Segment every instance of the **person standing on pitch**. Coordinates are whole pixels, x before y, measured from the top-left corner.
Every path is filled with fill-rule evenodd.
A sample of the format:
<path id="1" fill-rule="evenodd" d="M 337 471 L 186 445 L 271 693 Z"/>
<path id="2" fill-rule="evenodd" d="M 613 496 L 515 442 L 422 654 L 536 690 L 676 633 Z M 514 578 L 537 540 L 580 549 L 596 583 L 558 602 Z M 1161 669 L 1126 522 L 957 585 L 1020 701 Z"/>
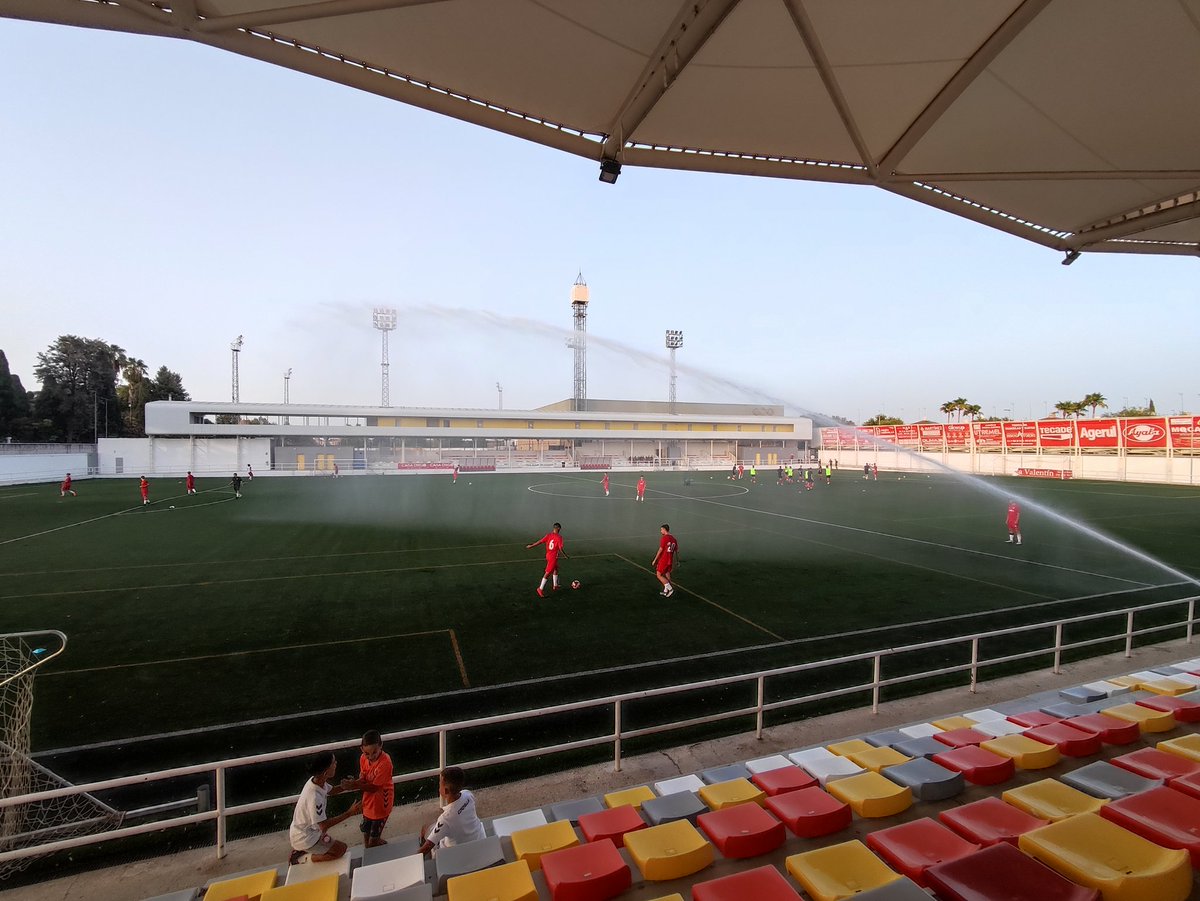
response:
<path id="1" fill-rule="evenodd" d="M 538 597 L 545 597 L 544 591 L 548 580 L 552 580 L 553 591 L 559 590 L 558 559 L 560 555 L 569 559 L 563 548 L 564 544 L 561 533 L 562 525 L 555 521 L 551 531 L 537 541 L 527 545 L 527 550 L 545 544 L 546 548 L 546 564 L 544 574 L 536 591 Z"/>
<path id="2" fill-rule="evenodd" d="M 251 482 L 254 478 L 254 476 L 251 464 L 248 464 L 248 469 L 247 480 Z"/>
<path id="3" fill-rule="evenodd" d="M 871 466 L 869 463 L 865 463 L 863 469 L 863 480 L 869 480 L 871 471 Z"/>
<path id="4" fill-rule="evenodd" d="M 70 473 L 67 473 L 64 480 L 61 485 L 60 493 L 60 497 L 65 497 L 68 493 L 73 497 L 78 496 L 72 487 L 72 477 Z"/>
<path id="5" fill-rule="evenodd" d="M 678 549 L 677 541 L 670 531 L 669 525 L 665 523 L 660 526 L 661 539 L 659 547 L 652 562 L 655 569 L 657 579 L 664 586 L 659 595 L 670 598 L 673 594 L 674 590 L 670 580 L 674 562 Z"/>
<path id="6" fill-rule="evenodd" d="M 608 473 L 604 473 L 602 480 L 602 486 L 604 491 L 604 495 L 608 498 L 610 491 L 610 482 Z"/>
<path id="7" fill-rule="evenodd" d="M 459 465 L 456 461 L 453 466 L 452 475 L 452 485 L 457 483 L 457 479 L 459 474 Z"/>
<path id="8" fill-rule="evenodd" d="M 1022 545 L 1022 536 L 1019 525 L 1020 517 L 1020 508 L 1016 500 L 1011 500 L 1007 509 L 1006 522 L 1008 533 L 1007 543 L 1014 543 L 1014 537 L 1016 545 Z"/>
<path id="9" fill-rule="evenodd" d="M 242 478 L 235 472 L 232 477 L 231 482 L 234 492 L 235 499 L 241 499 L 241 492 Z"/>
<path id="10" fill-rule="evenodd" d="M 195 480 L 194 475 L 189 470 L 186 475 L 186 495 L 196 495 Z"/>
<path id="11" fill-rule="evenodd" d="M 875 462 L 872 466 L 872 473 L 874 481 L 878 481 L 878 466 Z"/>
<path id="12" fill-rule="evenodd" d="M 827 485 L 831 484 L 832 468 L 831 464 L 827 463 L 824 470 L 824 474 L 826 481 Z"/>
<path id="13" fill-rule="evenodd" d="M 639 477 L 636 487 L 636 500 L 639 502 L 644 502 L 645 498 L 646 483 L 643 475 Z"/>
<path id="14" fill-rule="evenodd" d="M 139 489 L 143 505 L 148 505 L 149 503 L 148 497 L 149 493 L 149 483 L 146 477 L 143 474 L 140 478 Z"/>

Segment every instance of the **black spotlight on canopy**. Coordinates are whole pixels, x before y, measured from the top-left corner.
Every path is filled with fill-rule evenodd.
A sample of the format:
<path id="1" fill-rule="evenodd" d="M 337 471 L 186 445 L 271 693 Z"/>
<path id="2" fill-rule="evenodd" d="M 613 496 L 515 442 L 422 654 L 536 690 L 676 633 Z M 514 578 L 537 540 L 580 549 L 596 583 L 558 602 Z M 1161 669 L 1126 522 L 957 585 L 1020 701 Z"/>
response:
<path id="1" fill-rule="evenodd" d="M 1075 262 L 1081 255 L 1080 250 L 1071 250 L 1066 253 L 1064 260 L 1063 260 L 1061 265 L 1068 266 Z"/>
<path id="2" fill-rule="evenodd" d="M 599 180 L 604 183 L 613 184 L 617 181 L 621 171 L 621 163 L 615 159 L 607 158 L 602 158 L 600 166 L 600 173 Z"/>

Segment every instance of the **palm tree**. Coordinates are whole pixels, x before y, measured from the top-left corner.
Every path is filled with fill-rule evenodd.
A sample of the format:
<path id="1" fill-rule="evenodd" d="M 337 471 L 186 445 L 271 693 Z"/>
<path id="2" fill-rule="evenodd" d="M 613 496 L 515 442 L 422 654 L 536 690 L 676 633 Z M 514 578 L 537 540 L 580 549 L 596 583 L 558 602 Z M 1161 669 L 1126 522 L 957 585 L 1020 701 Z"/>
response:
<path id="1" fill-rule="evenodd" d="M 940 406 L 939 410 L 945 414 L 946 414 L 947 422 L 949 422 L 951 416 L 957 409 L 957 401 L 947 401 Z"/>
<path id="2" fill-rule="evenodd" d="M 1100 392 L 1088 393 L 1082 400 L 1080 404 L 1091 408 L 1091 417 L 1095 418 L 1097 408 L 1102 407 L 1108 409 L 1107 399 Z"/>
<path id="3" fill-rule="evenodd" d="M 1061 401 L 1054 404 L 1054 409 L 1059 412 L 1060 418 L 1065 419 L 1069 416 L 1073 415 L 1075 411 L 1075 407 L 1078 402 L 1074 401 Z"/>
<path id="4" fill-rule="evenodd" d="M 981 415 L 982 409 L 980 404 L 966 404 L 963 409 L 963 413 L 970 417 L 973 422 Z"/>

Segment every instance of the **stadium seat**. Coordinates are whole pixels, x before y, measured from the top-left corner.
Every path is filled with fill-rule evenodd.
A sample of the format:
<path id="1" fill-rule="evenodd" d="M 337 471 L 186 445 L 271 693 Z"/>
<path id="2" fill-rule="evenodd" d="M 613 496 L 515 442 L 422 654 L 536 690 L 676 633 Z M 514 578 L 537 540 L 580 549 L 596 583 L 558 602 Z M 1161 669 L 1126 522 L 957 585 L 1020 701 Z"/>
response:
<path id="1" fill-rule="evenodd" d="M 437 881 L 435 894 L 445 894 L 448 879 L 499 865 L 506 862 L 499 837 L 491 836 L 482 839 L 439 849 L 434 858 Z"/>
<path id="2" fill-rule="evenodd" d="M 966 781 L 975 785 L 997 785 L 1014 777 L 1015 765 L 1012 759 L 992 753 L 976 746 L 971 745 L 954 748 L 950 748 L 932 757 L 933 762 L 946 768 L 962 773 Z"/>
<path id="3" fill-rule="evenodd" d="M 148 899 L 144 901 L 195 901 L 199 898 L 200 892 L 199 888 L 194 887 L 192 888 L 178 891 Z"/>
<path id="4" fill-rule="evenodd" d="M 681 878 L 697 872 L 712 864 L 714 857 L 713 847 L 687 820 L 681 820 L 625 834 L 625 847 L 645 879 L 651 881 L 664 881 Z"/>
<path id="5" fill-rule="evenodd" d="M 519 860 L 527 862 L 531 871 L 540 870 L 540 859 L 543 854 L 572 847 L 579 844 L 579 839 L 570 821 L 563 820 L 513 832 L 510 837 L 514 856 Z"/>
<path id="6" fill-rule="evenodd" d="M 907 877 L 901 877 L 896 880 L 881 886 L 853 895 L 854 901 L 929 901 L 929 895 Z"/>
<path id="7" fill-rule="evenodd" d="M 765 793 L 746 778 L 736 778 L 728 781 L 707 785 L 699 790 L 699 797 L 710 810 L 718 810 L 735 805 L 747 803 L 763 804 L 765 797 Z"/>
<path id="8" fill-rule="evenodd" d="M 254 897 L 275 886 L 278 879 L 278 873 L 274 868 L 222 881 L 211 883 L 204 895 L 204 901 L 230 901 L 243 896 Z"/>
<path id="9" fill-rule="evenodd" d="M 927 887 L 925 871 L 931 866 L 970 855 L 980 850 L 980 846 L 965 839 L 938 822 L 926 817 L 896 826 L 871 832 L 866 837 L 867 846 L 883 859 L 891 868 L 908 877 L 920 886 Z"/>
<path id="10" fill-rule="evenodd" d="M 1154 748 L 1142 748 L 1111 759 L 1110 763 L 1151 779 L 1159 779 L 1169 784 L 1178 777 L 1200 772 L 1200 764 L 1175 754 L 1171 754 Z"/>
<path id="11" fill-rule="evenodd" d="M 1133 703 L 1105 707 L 1100 711 L 1102 715 L 1137 724 L 1142 733 L 1157 733 L 1173 730 L 1176 726 L 1176 722 L 1172 714 L 1153 710 Z"/>
<path id="12" fill-rule="evenodd" d="M 911 789 L 896 783 L 875 772 L 867 772 L 830 783 L 827 789 L 831 794 L 850 805 L 854 812 L 865 818 L 877 818 L 895 815 L 911 806 L 913 797 Z"/>
<path id="13" fill-rule="evenodd" d="M 433 901 L 433 888 L 427 882 L 402 889 L 387 892 L 384 894 L 372 897 L 369 901 Z"/>
<path id="14" fill-rule="evenodd" d="M 945 800 L 955 797 L 964 790 L 964 778 L 961 772 L 948 769 L 932 761 L 922 757 L 897 765 L 884 768 L 881 773 L 891 781 L 910 788 L 915 799 L 928 802 Z"/>
<path id="15" fill-rule="evenodd" d="M 902 727 L 898 730 L 908 738 L 923 738 L 930 737 L 942 730 L 930 723 L 923 723 L 905 727 Z"/>
<path id="16" fill-rule="evenodd" d="M 654 790 L 660 797 L 680 792 L 696 792 L 705 785 L 704 781 L 694 773 L 660 781 L 654 783 Z"/>
<path id="17" fill-rule="evenodd" d="M 604 795 L 604 802 L 607 807 L 612 808 L 628 805 L 638 809 L 644 801 L 655 797 L 654 793 L 648 786 L 640 786 L 610 793 Z"/>
<path id="18" fill-rule="evenodd" d="M 704 783 L 711 784 L 726 782 L 737 779 L 749 779 L 750 773 L 744 764 L 737 763 L 701 771 L 700 776 Z"/>
<path id="19" fill-rule="evenodd" d="M 373 897 L 425 882 L 425 866 L 423 854 L 416 854 L 375 864 L 359 866 L 353 872 L 351 882 L 351 901 Z"/>
<path id="20" fill-rule="evenodd" d="M 964 717 L 976 723 L 982 723 L 1005 719 L 1006 715 L 990 708 L 963 713 Z"/>
<path id="21" fill-rule="evenodd" d="M 955 716 L 932 721 L 934 726 L 944 731 L 953 731 L 972 727 L 975 723 L 975 721 L 964 716 Z"/>
<path id="22" fill-rule="evenodd" d="M 652 826 L 683 819 L 695 822 L 696 817 L 709 809 L 693 791 L 679 791 L 643 802 L 641 813 L 643 817 Z"/>
<path id="23" fill-rule="evenodd" d="M 897 741 L 902 741 L 909 737 L 898 730 L 890 730 L 867 735 L 865 739 L 869 744 L 875 747 L 892 747 Z"/>
<path id="24" fill-rule="evenodd" d="M 1101 739 L 1099 734 L 1074 727 L 1062 722 L 1057 721 L 1042 725 L 1031 727 L 1025 732 L 1025 736 L 1039 742 L 1056 747 L 1061 755 L 1069 757 L 1080 757 L 1089 756 L 1099 753 L 1101 749 Z"/>
<path id="25" fill-rule="evenodd" d="M 1023 770 L 1034 770 L 1047 768 L 1059 762 L 1061 754 L 1055 745 L 1036 741 L 1023 735 L 1008 735 L 981 743 L 980 749 L 1011 758 L 1017 767 Z"/>
<path id="26" fill-rule="evenodd" d="M 943 752 L 949 747 L 931 736 L 911 737 L 896 743 L 893 748 L 911 758 L 930 757 Z"/>
<path id="27" fill-rule="evenodd" d="M 818 783 L 811 775 L 801 768 L 789 763 L 787 766 L 756 773 L 751 778 L 751 782 L 765 793 L 769 797 L 814 786 Z"/>
<path id="28" fill-rule="evenodd" d="M 894 766 L 908 762 L 912 759 L 890 747 L 869 747 L 868 749 L 853 752 L 846 755 L 850 760 L 865 769 L 878 773 L 885 767 Z"/>
<path id="29" fill-rule="evenodd" d="M 765 806 L 788 827 L 791 832 L 801 838 L 814 838 L 831 834 L 849 826 L 852 820 L 852 813 L 848 804 L 835 798 L 820 788 L 813 787 L 766 798 Z"/>
<path id="30" fill-rule="evenodd" d="M 1061 717 L 1038 710 L 1039 711 L 1028 711 L 1009 715 L 1007 718 L 1012 722 L 1027 728 L 1033 728 L 1058 722 L 1063 718 Z"/>
<path id="31" fill-rule="evenodd" d="M 1200 799 L 1200 772 L 1194 772 L 1186 775 L 1177 777 L 1169 781 L 1168 786 L 1173 789 Z"/>
<path id="32" fill-rule="evenodd" d="M 994 738 L 1020 734 L 1024 732 L 1026 728 L 1007 719 L 999 719 L 978 723 L 973 727 L 975 731 L 982 732 Z"/>
<path id="33" fill-rule="evenodd" d="M 1172 739 L 1158 742 L 1156 747 L 1160 750 L 1180 756 L 1200 763 L 1200 734 L 1193 733 Z"/>
<path id="34" fill-rule="evenodd" d="M 776 769 L 793 766 L 792 762 L 788 758 L 781 754 L 765 757 L 747 761 L 745 765 L 748 771 L 752 774 L 757 774 Z"/>
<path id="35" fill-rule="evenodd" d="M 1188 851 L 1193 868 L 1200 869 L 1200 799 L 1164 787 L 1160 787 L 1116 800 L 1101 809 L 1100 814 L 1106 819 L 1160 846 Z"/>
<path id="36" fill-rule="evenodd" d="M 786 755 L 816 779 L 822 787 L 826 787 L 833 781 L 861 774 L 864 770 L 846 758 L 836 755 L 824 748 L 816 748 L 792 753 Z"/>
<path id="37" fill-rule="evenodd" d="M 409 856 L 418 852 L 420 844 L 419 838 L 415 835 L 401 838 L 389 838 L 387 844 L 363 849 L 361 861 L 362 866 L 372 865 L 399 858 Z"/>
<path id="38" fill-rule="evenodd" d="M 692 888 L 692 901 L 768 901 L 800 901 L 801 896 L 773 866 L 768 865 L 711 880 L 694 884 Z"/>
<path id="39" fill-rule="evenodd" d="M 931 736 L 937 741 L 947 746 L 956 748 L 960 747 L 977 746 L 983 742 L 989 740 L 990 736 L 971 728 L 958 728 L 946 730 Z"/>
<path id="40" fill-rule="evenodd" d="M 1103 743 L 1120 745 L 1133 743 L 1139 740 L 1141 731 L 1137 723 L 1108 717 L 1097 712 L 1070 717 L 1063 720 L 1063 724 L 1079 729 L 1093 732 L 1098 735 Z"/>
<path id="41" fill-rule="evenodd" d="M 1046 779 L 1005 791 L 1001 796 L 1004 801 L 1033 816 L 1048 820 L 1052 823 L 1083 814 L 1096 812 L 1107 802 L 1093 797 L 1054 779 Z"/>
<path id="42" fill-rule="evenodd" d="M 1125 684 L 1113 681 L 1101 680 L 1101 681 L 1085 684 L 1084 688 L 1104 693 L 1106 697 L 1114 697 L 1118 695 L 1129 693 L 1134 687 L 1130 684 Z"/>
<path id="43" fill-rule="evenodd" d="M 472 873 L 453 877 L 447 881 L 448 901 L 538 901 L 538 896 L 529 865 L 524 861 L 519 860 Z"/>
<path id="44" fill-rule="evenodd" d="M 543 810 L 538 809 L 498 818 L 492 820 L 490 830 L 491 834 L 501 838 L 511 836 L 514 832 L 544 825 L 548 822 Z"/>
<path id="45" fill-rule="evenodd" d="M 1079 704 L 1064 702 L 1046 704 L 1039 708 L 1042 712 L 1056 716 L 1062 719 L 1068 719 L 1072 717 L 1089 715 L 1097 712 L 1098 706 L 1096 702 Z"/>
<path id="46" fill-rule="evenodd" d="M 833 743 L 826 746 L 831 753 L 844 757 L 848 757 L 853 753 L 873 749 L 875 746 L 864 740 L 860 739 L 853 739 L 840 742 Z"/>
<path id="47" fill-rule="evenodd" d="M 340 878 L 349 878 L 352 856 L 348 853 L 335 860 L 313 863 L 303 863 L 289 866 L 286 874 L 285 885 L 294 885 L 318 879 L 331 874 L 336 875 Z"/>
<path id="48" fill-rule="evenodd" d="M 1192 723 L 1200 721 L 1200 703 L 1182 698 L 1171 696 L 1157 696 L 1136 701 L 1137 704 L 1159 711 L 1171 712 L 1178 722 Z"/>
<path id="49" fill-rule="evenodd" d="M 696 822 L 709 839 L 726 858 L 739 859 L 754 857 L 774 850 L 784 843 L 786 836 L 785 825 L 757 804 L 743 804 L 699 815 Z"/>
<path id="50" fill-rule="evenodd" d="M 1066 701 L 1071 703 L 1082 704 L 1107 699 L 1108 695 L 1106 691 L 1084 686 L 1078 686 L 1070 688 L 1059 690 L 1059 696 Z"/>
<path id="51" fill-rule="evenodd" d="M 1140 685 L 1141 690 L 1148 691 L 1156 695 L 1169 696 L 1175 696 L 1185 694 L 1194 690 L 1195 686 L 1189 683 L 1168 678 L 1164 678 L 1158 681 L 1151 681 L 1145 682 Z"/>
<path id="52" fill-rule="evenodd" d="M 1050 821 L 1029 814 L 994 797 L 988 797 L 977 801 L 943 811 L 938 816 L 941 821 L 968 840 L 985 847 L 1004 842 L 1015 845 L 1020 834 L 1045 825 Z"/>
<path id="53" fill-rule="evenodd" d="M 259 897 L 261 901 L 338 901 L 338 895 L 340 876 L 333 872 L 320 877 L 266 890 Z"/>
<path id="54" fill-rule="evenodd" d="M 610 839 L 546 853 L 541 859 L 542 871 L 553 901 L 605 901 L 622 893 L 632 886 L 632 875 L 628 866 Z"/>
<path id="55" fill-rule="evenodd" d="M 600 812 L 605 809 L 603 804 L 597 797 L 556 803 L 549 806 L 549 817 L 550 821 L 566 820 L 576 823 L 581 815 Z"/>
<path id="56" fill-rule="evenodd" d="M 1161 787 L 1163 783 L 1157 779 L 1150 779 L 1105 761 L 1098 761 L 1063 774 L 1059 777 L 1063 783 L 1095 797 L 1111 800 Z"/>
<path id="57" fill-rule="evenodd" d="M 786 857 L 786 869 L 816 901 L 840 901 L 903 878 L 889 868 L 860 841 L 854 840 Z"/>
<path id="58" fill-rule="evenodd" d="M 601 841 L 607 839 L 611 840 L 618 848 L 624 846 L 624 834 L 646 828 L 646 822 L 632 805 L 624 805 L 596 813 L 580 815 L 577 823 L 587 842 Z"/>
<path id="59" fill-rule="evenodd" d="M 999 842 L 971 855 L 931 867 L 926 872 L 927 883 L 942 901 L 1100 901 L 1100 893 L 1096 890 L 1077 885 L 1053 870 L 1005 842 Z"/>
<path id="60" fill-rule="evenodd" d="M 1192 892 L 1192 877 L 1189 856 L 1185 851 L 1164 849 L 1093 813 L 1084 813 L 1021 835 L 1019 842 L 1020 849 L 1078 884 L 1099 890 L 1106 901 L 1185 901 Z"/>

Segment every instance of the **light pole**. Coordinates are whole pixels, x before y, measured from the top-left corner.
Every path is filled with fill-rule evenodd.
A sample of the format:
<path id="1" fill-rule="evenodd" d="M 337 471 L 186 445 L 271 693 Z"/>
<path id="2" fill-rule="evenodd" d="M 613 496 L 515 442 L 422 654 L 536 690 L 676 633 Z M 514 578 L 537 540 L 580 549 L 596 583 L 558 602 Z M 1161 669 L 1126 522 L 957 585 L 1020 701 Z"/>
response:
<path id="1" fill-rule="evenodd" d="M 390 407 L 389 363 L 388 348 L 388 335 L 390 331 L 395 330 L 397 323 L 397 311 L 392 308 L 373 308 L 373 327 L 381 332 L 382 340 L 382 357 L 381 361 L 382 377 L 382 407 Z"/>
<path id="2" fill-rule="evenodd" d="M 498 394 L 498 409 L 502 411 L 503 409 L 503 388 L 500 382 L 496 382 L 496 387 Z"/>
<path id="3" fill-rule="evenodd" d="M 283 402 L 287 406 L 290 402 L 289 384 L 293 369 L 289 368 L 283 373 L 284 383 L 284 391 Z M 290 424 L 290 417 L 285 415 L 284 420 L 284 424 L 286 425 Z"/>
<path id="4" fill-rule="evenodd" d="M 239 403 L 239 362 L 240 352 L 244 342 L 243 336 L 239 335 L 235 341 L 230 344 L 232 359 L 232 403 Z"/>
<path id="5" fill-rule="evenodd" d="M 683 332 L 679 330 L 672 330 L 668 329 L 665 333 L 665 347 L 670 351 L 670 372 L 668 404 L 670 414 L 674 415 L 676 411 L 676 386 L 677 382 L 676 359 L 676 350 L 683 346 Z"/>

